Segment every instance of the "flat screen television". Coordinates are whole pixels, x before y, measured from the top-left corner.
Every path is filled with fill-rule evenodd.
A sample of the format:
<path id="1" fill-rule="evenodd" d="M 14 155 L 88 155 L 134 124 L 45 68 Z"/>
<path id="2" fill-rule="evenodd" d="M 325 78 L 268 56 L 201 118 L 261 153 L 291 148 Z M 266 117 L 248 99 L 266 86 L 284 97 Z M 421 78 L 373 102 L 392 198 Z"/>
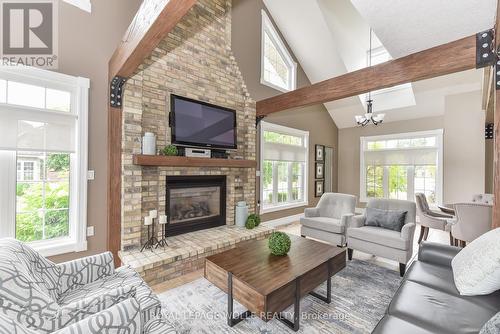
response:
<path id="1" fill-rule="evenodd" d="M 236 149 L 236 111 L 231 109 L 171 94 L 171 116 L 170 121 L 172 137 L 172 143 L 177 145 L 227 149 Z"/>

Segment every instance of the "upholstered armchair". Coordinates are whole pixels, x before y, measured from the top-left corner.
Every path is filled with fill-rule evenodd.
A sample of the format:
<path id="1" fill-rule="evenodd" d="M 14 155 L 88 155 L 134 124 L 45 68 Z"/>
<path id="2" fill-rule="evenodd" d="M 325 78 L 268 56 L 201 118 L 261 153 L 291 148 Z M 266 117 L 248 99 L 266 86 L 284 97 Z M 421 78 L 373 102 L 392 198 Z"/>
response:
<path id="1" fill-rule="evenodd" d="M 420 237 L 419 235 L 418 243 L 420 244 L 422 240 L 427 240 L 428 234 L 430 228 L 445 231 L 449 230 L 448 220 L 453 218 L 453 216 L 438 212 L 432 211 L 429 206 L 426 198 L 425 194 L 421 193 L 415 193 L 416 204 L 417 214 L 419 222 L 421 226 Z M 451 244 L 451 238 L 450 241 Z"/>
<path id="2" fill-rule="evenodd" d="M 146 323 L 160 315 L 161 307 L 160 301 L 142 279 L 138 273 L 128 267 L 114 268 L 113 256 L 109 252 L 60 264 L 56 264 L 48 260 L 22 242 L 12 239 L 0 239 L 0 314 L 15 321 L 20 325 L 40 333 L 51 333 L 71 325 L 132 298 L 137 301 L 143 322 Z"/>
<path id="3" fill-rule="evenodd" d="M 399 262 L 400 275 L 403 276 L 406 270 L 406 266 L 413 254 L 413 242 L 415 229 L 416 211 L 416 206 L 414 202 L 409 201 L 385 199 L 371 199 L 367 204 L 367 208 L 373 208 L 383 210 L 390 210 L 407 211 L 401 231 L 397 231 L 374 226 L 365 226 L 366 214 L 353 216 L 350 222 L 347 231 L 347 237 L 348 257 L 351 261 L 354 249 L 362 252 L 390 259 Z"/>
<path id="4" fill-rule="evenodd" d="M 350 219 L 354 214 L 356 202 L 356 196 L 346 194 L 334 193 L 324 193 L 315 208 L 309 208 L 305 209 L 305 217 L 300 219 L 301 227 L 301 233 L 302 237 L 309 237 L 317 239 L 336 245 L 343 246 L 346 240 L 345 233 L 347 225 Z"/>
<path id="5" fill-rule="evenodd" d="M 73 324 L 52 333 L 57 334 L 69 334 L 92 333 L 98 334 L 111 333 L 144 334 L 173 334 L 177 332 L 162 318 L 153 319 L 144 324 L 141 314 L 140 308 L 138 302 L 133 298 L 129 298 L 107 309 L 92 315 Z M 10 318 L 0 313 L 0 333 L 35 334 L 40 333 L 33 329 L 29 329 Z"/>
<path id="6" fill-rule="evenodd" d="M 454 205 L 456 214 L 456 222 L 451 227 L 451 233 L 457 245 L 459 241 L 462 247 L 490 230 L 492 226 L 492 212 L 493 208 L 492 204 L 472 203 L 458 203 Z"/>

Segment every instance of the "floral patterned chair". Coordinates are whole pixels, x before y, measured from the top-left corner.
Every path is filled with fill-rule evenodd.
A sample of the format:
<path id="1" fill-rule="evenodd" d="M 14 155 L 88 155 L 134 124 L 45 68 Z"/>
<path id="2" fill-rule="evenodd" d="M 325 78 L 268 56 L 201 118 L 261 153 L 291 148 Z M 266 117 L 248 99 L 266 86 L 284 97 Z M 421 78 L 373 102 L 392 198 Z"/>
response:
<path id="1" fill-rule="evenodd" d="M 158 298 L 135 271 L 128 267 L 114 268 L 113 256 L 109 252 L 60 264 L 51 262 L 23 243 L 13 239 L 0 239 L 0 334 L 9 326 L 9 319 L 25 331 L 4 331 L 11 333 L 82 333 L 78 328 L 88 326 L 96 328 L 92 323 L 102 325 L 108 323 L 114 328 L 123 319 L 123 326 L 131 326 L 136 329 L 127 333 L 146 333 L 145 326 L 157 328 L 160 322 L 163 333 L 175 332 L 159 317 L 161 313 L 161 305 Z M 122 333 L 114 330 L 108 333 Z M 102 330 L 98 333 L 106 333 L 109 331 Z M 126 308 L 128 312 L 119 312 Z M 94 333 L 90 330 L 82 332 Z"/>

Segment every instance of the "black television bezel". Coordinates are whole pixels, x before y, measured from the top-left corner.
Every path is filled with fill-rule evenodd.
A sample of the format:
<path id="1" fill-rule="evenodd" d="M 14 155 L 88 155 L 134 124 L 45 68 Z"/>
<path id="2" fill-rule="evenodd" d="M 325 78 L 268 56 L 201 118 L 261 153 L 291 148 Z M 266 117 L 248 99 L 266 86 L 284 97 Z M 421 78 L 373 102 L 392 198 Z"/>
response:
<path id="1" fill-rule="evenodd" d="M 237 150 L 237 119 L 236 110 L 220 106 L 197 100 L 173 94 L 170 94 L 170 117 L 171 139 L 172 144 L 191 147 L 198 147 L 218 149 L 228 149 Z M 199 143 L 197 142 L 179 141 L 176 139 L 175 130 L 176 127 L 175 122 L 175 102 L 177 99 L 199 104 L 210 107 L 233 113 L 234 125 L 234 145 L 218 145 Z"/>

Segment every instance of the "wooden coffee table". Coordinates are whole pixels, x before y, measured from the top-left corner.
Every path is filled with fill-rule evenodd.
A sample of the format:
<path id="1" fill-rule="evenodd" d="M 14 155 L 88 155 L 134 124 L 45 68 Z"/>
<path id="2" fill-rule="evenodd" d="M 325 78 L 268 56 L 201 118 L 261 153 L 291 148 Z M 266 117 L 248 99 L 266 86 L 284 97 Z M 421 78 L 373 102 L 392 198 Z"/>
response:
<path id="1" fill-rule="evenodd" d="M 331 303 L 331 277 L 346 266 L 346 253 L 345 249 L 312 240 L 290 235 L 292 246 L 287 256 L 272 256 L 268 247 L 268 240 L 250 241 L 242 243 L 235 248 L 206 258 L 205 267 L 205 278 L 228 294 L 228 326 L 233 326 L 254 313 L 266 322 L 275 317 L 297 332 L 299 328 L 300 299 L 309 293 L 327 303 Z M 237 301 L 249 310 L 235 317 L 233 313 L 233 300 Z M 321 296 L 313 292 L 315 288 L 327 280 L 327 296 Z M 281 312 L 293 304 L 294 312 L 293 321 L 286 319 Z"/>

